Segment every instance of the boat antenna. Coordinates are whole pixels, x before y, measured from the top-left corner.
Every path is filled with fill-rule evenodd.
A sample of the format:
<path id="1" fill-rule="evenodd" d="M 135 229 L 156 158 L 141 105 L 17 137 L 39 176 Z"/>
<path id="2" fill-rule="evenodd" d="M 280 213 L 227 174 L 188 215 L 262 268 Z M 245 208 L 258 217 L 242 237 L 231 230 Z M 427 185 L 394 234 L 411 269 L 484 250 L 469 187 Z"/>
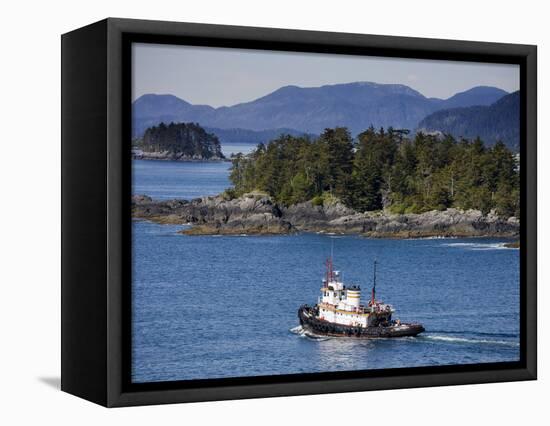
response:
<path id="1" fill-rule="evenodd" d="M 372 290 L 371 301 L 371 305 L 374 305 L 375 301 L 376 283 L 376 273 L 377 261 L 375 258 L 374 263 L 373 284 Z"/>

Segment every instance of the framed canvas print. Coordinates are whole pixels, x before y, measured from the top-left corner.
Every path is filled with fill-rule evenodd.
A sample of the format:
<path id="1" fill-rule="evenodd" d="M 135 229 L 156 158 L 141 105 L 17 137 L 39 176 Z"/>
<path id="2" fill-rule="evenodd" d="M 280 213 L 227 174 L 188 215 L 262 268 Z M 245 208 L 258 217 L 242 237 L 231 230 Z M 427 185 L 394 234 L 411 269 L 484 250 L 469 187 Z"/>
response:
<path id="1" fill-rule="evenodd" d="M 116 19 L 107 19 L 62 36 L 62 390 L 107 406 L 119 406 L 536 379 L 536 46 Z"/>

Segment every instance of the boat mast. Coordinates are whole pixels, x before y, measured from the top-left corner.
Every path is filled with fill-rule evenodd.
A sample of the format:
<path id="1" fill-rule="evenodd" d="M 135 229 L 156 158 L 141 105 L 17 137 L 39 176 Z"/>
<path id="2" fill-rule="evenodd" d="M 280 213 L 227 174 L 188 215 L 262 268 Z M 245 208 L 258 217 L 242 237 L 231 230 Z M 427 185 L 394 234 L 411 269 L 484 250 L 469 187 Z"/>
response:
<path id="1" fill-rule="evenodd" d="M 375 301 L 376 282 L 376 272 L 377 262 L 375 259 L 374 264 L 373 283 L 371 299 L 371 305 L 374 305 Z"/>
<path id="2" fill-rule="evenodd" d="M 329 260 L 328 258 L 326 263 L 327 269 L 327 278 L 326 276 L 327 282 L 327 287 L 329 282 L 333 281 L 334 277 L 333 270 L 333 251 L 334 243 L 335 242 L 331 241 L 331 254 Z"/>
<path id="3" fill-rule="evenodd" d="M 326 278 L 327 286 L 333 279 L 333 268 L 332 257 L 331 257 L 327 259 L 326 264 L 327 270 L 326 274 Z"/>

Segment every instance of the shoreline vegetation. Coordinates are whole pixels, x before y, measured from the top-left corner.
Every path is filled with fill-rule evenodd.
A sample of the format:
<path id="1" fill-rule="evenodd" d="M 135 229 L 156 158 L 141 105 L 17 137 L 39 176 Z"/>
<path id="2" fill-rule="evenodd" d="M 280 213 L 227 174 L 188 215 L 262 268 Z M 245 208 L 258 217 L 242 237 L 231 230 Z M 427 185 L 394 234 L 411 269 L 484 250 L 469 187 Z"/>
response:
<path id="1" fill-rule="evenodd" d="M 456 140 L 452 136 L 418 133 L 409 139 L 407 130 L 369 128 L 354 139 L 346 128 L 327 129 L 316 140 L 306 136 L 282 135 L 266 144 L 260 144 L 248 155 L 238 154 L 231 157 L 232 164 L 229 178 L 233 186 L 220 195 L 192 200 L 154 201 L 146 195 L 135 195 L 132 200 L 133 217 L 164 223 L 193 225 L 180 232 L 190 235 L 264 235 L 300 232 L 319 232 L 363 235 L 378 238 L 477 237 L 517 237 L 519 233 L 519 170 L 517 156 L 500 141 L 488 148 L 479 138 L 472 140 Z M 196 124 L 173 124 L 149 128 L 138 145 L 153 154 L 168 152 L 172 156 L 184 152 L 194 160 L 223 158 L 218 140 Z"/>

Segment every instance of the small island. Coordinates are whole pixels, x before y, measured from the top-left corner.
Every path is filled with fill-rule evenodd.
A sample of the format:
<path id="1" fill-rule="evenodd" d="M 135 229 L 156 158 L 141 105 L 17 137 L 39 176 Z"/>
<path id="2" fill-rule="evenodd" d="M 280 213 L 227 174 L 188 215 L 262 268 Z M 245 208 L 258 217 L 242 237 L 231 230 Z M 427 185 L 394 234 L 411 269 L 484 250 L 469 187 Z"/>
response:
<path id="1" fill-rule="evenodd" d="M 133 145 L 132 155 L 135 159 L 154 160 L 189 161 L 215 161 L 224 160 L 225 158 L 221 150 L 221 144 L 216 136 L 208 132 L 198 124 L 194 123 L 171 123 L 167 125 L 161 122 L 159 125 L 148 128 L 145 132 L 142 138 L 136 140 Z"/>
<path id="2" fill-rule="evenodd" d="M 517 237 L 519 233 L 519 172 L 516 156 L 501 142 L 487 148 L 481 140 L 457 140 L 452 137 L 419 133 L 410 139 L 406 131 L 390 129 L 367 129 L 354 140 L 346 128 L 327 129 L 318 139 L 283 135 L 266 145 L 260 144 L 250 155 L 238 155 L 233 158 L 230 179 L 233 186 L 217 196 L 188 200 L 155 201 L 145 195 L 133 196 L 133 217 L 164 223 L 193 225 L 181 232 L 190 235 L 281 234 L 297 232 L 311 232 L 355 234 L 381 238 L 470 237 Z"/>

